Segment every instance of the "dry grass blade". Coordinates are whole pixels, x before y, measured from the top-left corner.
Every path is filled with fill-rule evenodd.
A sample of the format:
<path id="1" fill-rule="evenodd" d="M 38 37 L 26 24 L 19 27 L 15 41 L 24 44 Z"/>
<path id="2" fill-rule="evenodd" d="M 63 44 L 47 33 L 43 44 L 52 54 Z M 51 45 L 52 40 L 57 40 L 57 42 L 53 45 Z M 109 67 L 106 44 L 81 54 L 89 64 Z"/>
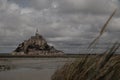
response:
<path id="1" fill-rule="evenodd" d="M 102 36 L 100 35 L 92 41 L 88 47 L 89 48 L 98 41 L 98 39 Z"/>
<path id="2" fill-rule="evenodd" d="M 115 14 L 117 9 L 116 8 L 109 18 L 102 28 L 100 32 L 101 35 L 104 33 L 105 29 L 112 18 Z"/>
<path id="3" fill-rule="evenodd" d="M 97 64 L 96 70 L 93 74 L 89 79 L 89 80 L 93 80 L 102 68 L 104 68 L 104 67 L 107 63 L 107 61 L 108 63 L 110 59 L 116 51 L 120 46 L 120 44 L 116 42 L 112 47 L 111 49 L 104 52 L 102 56 L 99 60 Z M 90 69 L 89 68 L 89 70 L 90 70 Z M 110 70 L 109 69 L 109 71 L 110 71 Z"/>
<path id="4" fill-rule="evenodd" d="M 97 68 L 101 69 L 103 66 L 104 68 L 104 66 L 109 60 L 113 55 L 120 46 L 120 44 L 116 42 L 109 51 L 110 52 L 105 53 L 99 62 L 99 67 Z"/>
<path id="5" fill-rule="evenodd" d="M 99 39 L 103 34 L 108 24 L 112 18 L 115 14 L 117 9 L 114 10 L 114 11 L 106 22 L 102 28 L 98 37 L 93 40 L 88 47 L 89 49 L 98 39 L 99 41 Z"/>

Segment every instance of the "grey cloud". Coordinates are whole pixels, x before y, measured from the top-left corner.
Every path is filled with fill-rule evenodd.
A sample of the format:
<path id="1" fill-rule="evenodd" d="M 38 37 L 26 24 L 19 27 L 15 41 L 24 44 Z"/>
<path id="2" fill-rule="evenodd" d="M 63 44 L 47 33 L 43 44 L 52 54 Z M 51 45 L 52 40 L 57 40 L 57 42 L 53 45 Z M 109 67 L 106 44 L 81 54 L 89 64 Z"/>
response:
<path id="1" fill-rule="evenodd" d="M 84 52 L 86 50 L 85 49 L 82 51 L 83 47 L 86 48 L 89 43 L 95 38 L 103 25 L 108 18 L 111 13 L 117 5 L 116 0 L 115 2 L 111 0 L 84 0 L 34 0 L 27 0 L 24 2 L 25 0 L 10 0 L 6 1 L 4 0 L 0 0 L 0 6 L 3 8 L 0 8 L 0 46 L 10 46 L 14 46 L 14 48 L 21 42 L 27 39 L 34 34 L 37 27 L 39 29 L 39 33 L 43 35 L 47 40 L 50 44 L 54 45 L 59 49 L 63 50 L 67 52 Z M 119 35 L 120 29 L 119 24 L 120 26 L 120 18 L 119 16 L 113 18 L 107 28 L 106 31 L 100 40 L 100 42 L 105 43 L 110 43 L 120 39 Z M 11 52 L 13 49 L 12 47 Z M 10 51 L 10 49 L 7 50 Z M 96 13 L 98 14 L 93 14 Z"/>
<path id="2" fill-rule="evenodd" d="M 116 8 L 118 7 L 117 1 L 118 2 L 117 0 L 57 0 L 58 4 L 59 4 L 58 8 L 62 11 L 66 13 L 77 13 L 81 12 L 92 13 L 100 13 L 98 14 L 102 13 L 106 13 L 110 12 Z"/>

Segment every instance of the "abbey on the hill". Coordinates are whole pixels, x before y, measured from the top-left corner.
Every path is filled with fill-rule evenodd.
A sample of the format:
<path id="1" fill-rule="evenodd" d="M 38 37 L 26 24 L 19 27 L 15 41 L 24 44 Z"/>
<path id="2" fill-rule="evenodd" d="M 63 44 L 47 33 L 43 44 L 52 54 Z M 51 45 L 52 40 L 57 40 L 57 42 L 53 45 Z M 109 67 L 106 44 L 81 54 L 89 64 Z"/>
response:
<path id="1" fill-rule="evenodd" d="M 43 37 L 43 36 L 38 33 L 38 29 L 37 29 L 34 37 L 33 35 L 30 39 L 26 40 L 20 44 L 19 45 L 12 53 L 12 55 L 59 55 L 63 54 L 63 52 L 55 49 L 54 47 L 47 44 L 47 42 Z"/>

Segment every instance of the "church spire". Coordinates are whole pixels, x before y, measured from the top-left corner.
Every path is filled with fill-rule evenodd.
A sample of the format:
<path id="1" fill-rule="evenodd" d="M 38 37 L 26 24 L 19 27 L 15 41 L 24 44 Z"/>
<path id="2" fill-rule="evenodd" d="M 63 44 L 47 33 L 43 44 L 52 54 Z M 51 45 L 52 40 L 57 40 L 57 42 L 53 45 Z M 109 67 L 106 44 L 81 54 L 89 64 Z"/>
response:
<path id="1" fill-rule="evenodd" d="M 36 30 L 36 33 L 38 33 L 38 27 Z"/>
<path id="2" fill-rule="evenodd" d="M 37 36 L 38 34 L 39 36 L 38 29 L 37 27 L 35 35 Z"/>
<path id="3" fill-rule="evenodd" d="M 42 35 L 39 34 L 38 27 L 36 30 L 35 37 L 38 38 L 42 38 Z"/>

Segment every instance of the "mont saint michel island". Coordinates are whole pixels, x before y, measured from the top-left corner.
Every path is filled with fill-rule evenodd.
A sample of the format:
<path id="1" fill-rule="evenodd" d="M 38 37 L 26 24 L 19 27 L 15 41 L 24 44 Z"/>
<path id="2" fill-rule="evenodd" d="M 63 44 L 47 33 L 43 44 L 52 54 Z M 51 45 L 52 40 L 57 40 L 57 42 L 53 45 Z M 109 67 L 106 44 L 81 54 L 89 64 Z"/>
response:
<path id="1" fill-rule="evenodd" d="M 61 55 L 65 52 L 55 49 L 54 46 L 50 46 L 44 38 L 43 36 L 38 33 L 38 29 L 37 28 L 35 35 L 33 36 L 31 36 L 31 38 L 27 40 L 26 40 L 18 45 L 18 46 L 12 53 L 12 55 L 36 55 L 34 56 L 38 55 L 41 56 L 39 55 L 44 56 L 46 55 L 49 56 Z"/>

